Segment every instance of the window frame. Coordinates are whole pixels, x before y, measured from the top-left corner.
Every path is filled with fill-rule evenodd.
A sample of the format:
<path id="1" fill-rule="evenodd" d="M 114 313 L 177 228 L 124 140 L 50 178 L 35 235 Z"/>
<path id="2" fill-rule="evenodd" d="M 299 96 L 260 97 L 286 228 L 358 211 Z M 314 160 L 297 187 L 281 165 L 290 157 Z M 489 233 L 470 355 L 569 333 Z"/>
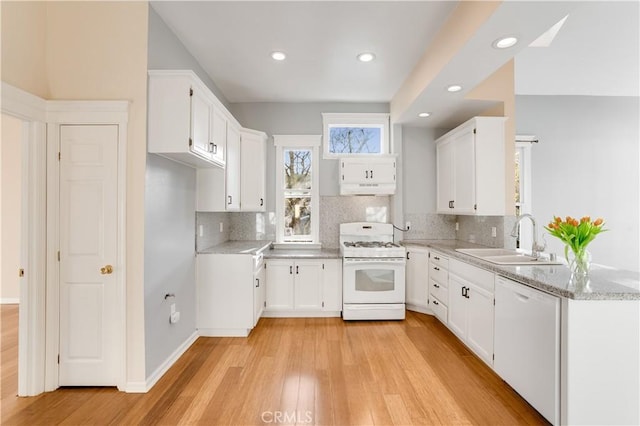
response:
<path id="1" fill-rule="evenodd" d="M 303 246 L 319 246 L 320 242 L 319 237 L 319 149 L 321 142 L 321 135 L 273 135 L 276 152 L 276 244 L 282 245 Z M 299 238 L 285 238 L 284 213 L 285 190 L 284 185 L 284 151 L 289 149 L 310 150 L 312 155 L 311 168 L 312 172 L 311 181 L 311 230 L 310 241 Z"/>
<path id="2" fill-rule="evenodd" d="M 336 159 L 353 156 L 375 156 L 390 154 L 390 114 L 386 113 L 322 113 L 323 121 L 323 159 Z M 381 128 L 380 153 L 333 153 L 329 151 L 330 145 L 329 137 L 331 127 L 377 127 Z"/>

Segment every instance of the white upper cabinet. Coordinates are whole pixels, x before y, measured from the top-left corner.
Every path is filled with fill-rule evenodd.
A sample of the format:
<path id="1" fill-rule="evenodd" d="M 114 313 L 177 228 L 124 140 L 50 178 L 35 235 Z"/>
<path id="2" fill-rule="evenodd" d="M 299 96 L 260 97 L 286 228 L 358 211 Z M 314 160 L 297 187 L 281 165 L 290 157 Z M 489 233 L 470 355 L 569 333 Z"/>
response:
<path id="1" fill-rule="evenodd" d="M 148 152 L 155 153 L 191 166 L 201 168 L 224 167 L 225 161 L 226 126 L 228 111 L 192 71 L 155 71 L 149 71 L 148 94 Z"/>
<path id="2" fill-rule="evenodd" d="M 506 202 L 505 195 L 505 152 L 504 117 L 475 117 L 436 140 L 437 163 L 437 213 L 463 215 L 504 215 Z"/>
<path id="3" fill-rule="evenodd" d="M 241 197 L 240 191 L 241 187 L 240 180 L 241 173 L 240 140 L 240 130 L 230 124 L 227 129 L 227 137 L 226 141 L 227 145 L 226 187 L 226 211 L 240 211 Z"/>
<path id="4" fill-rule="evenodd" d="M 265 197 L 266 189 L 266 145 L 267 135 L 263 132 L 237 127 L 228 121 L 227 128 L 226 155 L 226 170 L 206 169 L 197 169 L 197 211 L 212 211 L 216 212 L 229 211 L 245 211 L 249 212 L 266 211 L 266 201 Z"/>
<path id="5" fill-rule="evenodd" d="M 379 156 L 371 156 L 343 157 L 340 161 L 340 195 L 391 195 L 395 193 L 396 185 L 396 159 L 395 155 L 381 155 Z"/>
<path id="6" fill-rule="evenodd" d="M 241 210 L 246 211 L 266 211 L 266 202 L 265 198 L 266 188 L 265 182 L 266 178 L 266 133 L 244 129 L 241 131 L 240 160 L 241 177 L 240 181 L 241 187 Z"/>

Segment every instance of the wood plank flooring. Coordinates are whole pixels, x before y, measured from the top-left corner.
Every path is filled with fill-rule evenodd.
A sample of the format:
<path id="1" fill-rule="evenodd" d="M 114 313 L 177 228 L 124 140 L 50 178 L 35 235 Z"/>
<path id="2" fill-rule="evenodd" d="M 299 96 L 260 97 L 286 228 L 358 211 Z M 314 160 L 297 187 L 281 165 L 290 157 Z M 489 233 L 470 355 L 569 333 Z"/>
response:
<path id="1" fill-rule="evenodd" d="M 408 312 L 406 321 L 374 322 L 344 322 L 338 318 L 290 319 L 263 318 L 248 338 L 199 338 L 148 394 L 126 394 L 110 388 L 66 388 L 29 398 L 17 398 L 17 306 L 3 305 L 1 345 L 1 424 L 6 425 L 79 425 L 102 424 L 125 425 L 207 425 L 306 424 L 329 425 L 462 425 L 466 424 L 485 425 L 548 424 L 543 418 L 455 338 L 448 329 L 431 316 Z"/>

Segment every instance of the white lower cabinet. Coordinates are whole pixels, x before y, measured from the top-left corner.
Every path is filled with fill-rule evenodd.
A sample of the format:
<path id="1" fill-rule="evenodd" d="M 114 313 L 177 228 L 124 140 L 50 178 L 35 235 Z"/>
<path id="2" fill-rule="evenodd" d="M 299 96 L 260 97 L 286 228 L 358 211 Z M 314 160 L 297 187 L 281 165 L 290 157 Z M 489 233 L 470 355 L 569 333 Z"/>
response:
<path id="1" fill-rule="evenodd" d="M 251 254 L 198 254 L 196 261 L 196 281 L 197 285 L 196 298 L 196 326 L 201 336 L 247 336 L 257 323 L 263 309 L 258 309 L 258 305 L 264 306 L 264 278 L 256 282 L 260 275 L 259 271 L 254 278 L 254 260 Z"/>
<path id="2" fill-rule="evenodd" d="M 406 276 L 406 294 L 405 301 L 407 309 L 424 313 L 431 313 L 428 302 L 429 290 L 429 249 L 413 246 L 407 246 Z"/>
<path id="3" fill-rule="evenodd" d="M 442 323 L 447 324 L 448 316 L 449 291 L 448 258 L 440 253 L 432 250 L 429 254 L 429 304 L 434 314 Z"/>
<path id="4" fill-rule="evenodd" d="M 489 365 L 493 367 L 494 319 L 494 285 L 495 275 L 491 272 L 451 258 L 449 264 L 449 293 L 448 316 L 448 326 L 475 354 Z"/>
<path id="5" fill-rule="evenodd" d="M 306 316 L 339 316 L 342 304 L 342 272 L 340 259 L 313 259 L 307 260 L 285 259 L 267 259 L 266 264 L 266 293 L 265 316 L 287 317 Z"/>

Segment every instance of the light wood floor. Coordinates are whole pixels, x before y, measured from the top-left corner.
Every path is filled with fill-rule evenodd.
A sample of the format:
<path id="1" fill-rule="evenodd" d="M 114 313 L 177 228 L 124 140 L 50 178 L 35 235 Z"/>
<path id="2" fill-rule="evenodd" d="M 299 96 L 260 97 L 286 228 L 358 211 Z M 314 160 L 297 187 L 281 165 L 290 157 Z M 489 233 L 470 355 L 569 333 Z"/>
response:
<path id="1" fill-rule="evenodd" d="M 485 425 L 546 424 L 545 420 L 486 366 L 469 352 L 446 328 L 431 316 L 408 312 L 406 320 L 401 322 L 345 322 L 337 318 L 305 319 L 262 319 L 249 338 L 199 338 L 148 394 L 125 394 L 110 388 L 67 388 L 29 398 L 17 398 L 17 307 L 4 304 L 2 308 L 1 375 L 1 424 L 8 425 L 163 424 L 228 424 L 241 425 L 264 424 L 320 424 L 351 425 L 470 424 Z"/>

